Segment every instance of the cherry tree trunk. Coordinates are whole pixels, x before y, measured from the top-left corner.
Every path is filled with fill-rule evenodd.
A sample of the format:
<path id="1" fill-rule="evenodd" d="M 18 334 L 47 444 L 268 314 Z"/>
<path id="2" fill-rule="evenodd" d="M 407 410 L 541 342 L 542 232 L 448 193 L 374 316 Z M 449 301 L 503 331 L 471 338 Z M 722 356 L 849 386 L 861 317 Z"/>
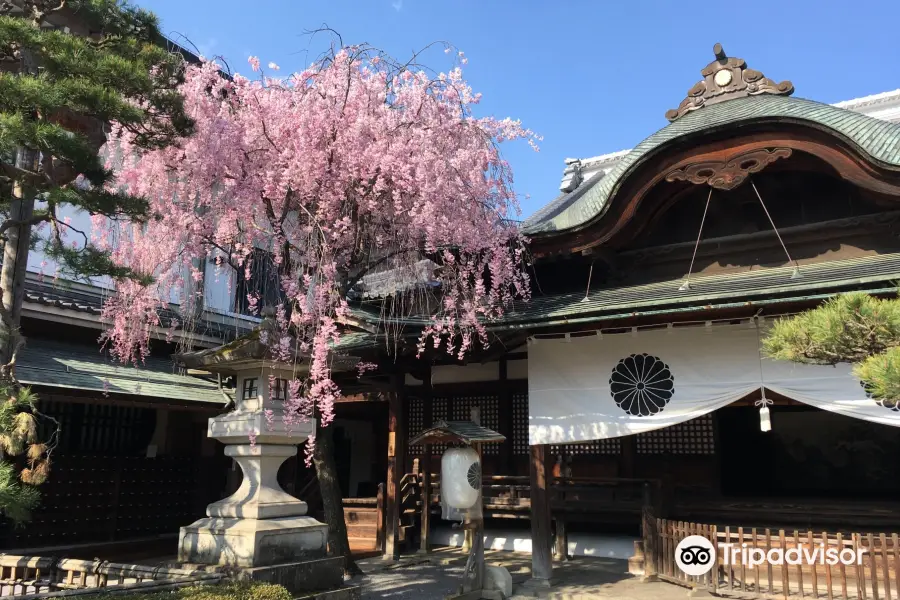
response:
<path id="1" fill-rule="evenodd" d="M 313 458 L 319 485 L 323 506 L 325 522 L 328 526 L 328 543 L 332 555 L 344 557 L 344 570 L 345 576 L 352 576 L 363 573 L 352 559 L 344 515 L 342 495 L 338 479 L 334 453 L 333 426 L 318 428 Z"/>

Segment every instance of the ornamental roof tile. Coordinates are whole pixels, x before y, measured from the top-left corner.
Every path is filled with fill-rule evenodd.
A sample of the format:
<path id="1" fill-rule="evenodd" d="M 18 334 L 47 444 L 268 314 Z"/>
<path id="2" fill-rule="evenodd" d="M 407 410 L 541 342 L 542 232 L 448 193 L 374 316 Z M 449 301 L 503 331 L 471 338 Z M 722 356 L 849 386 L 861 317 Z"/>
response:
<path id="1" fill-rule="evenodd" d="M 573 191 L 559 196 L 524 222 L 523 231 L 528 235 L 552 234 L 581 226 L 605 212 L 609 199 L 632 171 L 664 147 L 693 134 L 720 129 L 727 126 L 774 120 L 804 124 L 827 130 L 843 138 L 876 161 L 889 166 L 900 167 L 900 124 L 891 123 L 842 108 L 800 98 L 764 95 L 733 99 L 689 112 L 647 138 L 630 151 L 608 174 L 599 173 L 589 178 Z"/>

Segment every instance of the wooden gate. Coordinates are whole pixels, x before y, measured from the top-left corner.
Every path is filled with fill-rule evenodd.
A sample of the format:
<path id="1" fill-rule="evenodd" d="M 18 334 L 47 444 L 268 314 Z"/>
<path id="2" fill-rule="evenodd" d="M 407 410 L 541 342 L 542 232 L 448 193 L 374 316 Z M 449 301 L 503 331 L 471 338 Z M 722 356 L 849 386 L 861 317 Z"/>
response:
<path id="1" fill-rule="evenodd" d="M 723 593 L 762 598 L 810 598 L 878 600 L 900 600 L 900 580 L 897 575 L 900 562 L 900 541 L 897 533 L 836 533 L 760 528 L 726 527 L 661 519 L 654 519 L 655 531 L 644 531 L 645 552 L 652 553 L 655 560 L 646 560 L 647 576 L 655 573 L 661 579 L 682 585 Z M 683 573 L 675 562 L 676 548 L 679 542 L 689 535 L 699 535 L 716 542 L 716 566 L 705 575 L 689 576 Z M 788 554 L 791 560 L 781 560 L 780 564 L 745 560 L 755 554 L 758 558 Z M 731 560 L 729 549 L 737 551 L 737 560 Z M 813 555 L 814 561 L 810 564 L 800 558 Z M 839 560 L 841 556 L 851 560 L 849 565 Z"/>

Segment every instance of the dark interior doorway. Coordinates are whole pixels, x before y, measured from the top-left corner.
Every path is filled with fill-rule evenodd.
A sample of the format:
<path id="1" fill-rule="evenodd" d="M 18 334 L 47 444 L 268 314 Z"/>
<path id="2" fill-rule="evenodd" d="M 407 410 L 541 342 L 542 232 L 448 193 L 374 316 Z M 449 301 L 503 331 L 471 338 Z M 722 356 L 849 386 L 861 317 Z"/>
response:
<path id="1" fill-rule="evenodd" d="M 852 418 L 806 406 L 776 406 L 772 408 L 772 432 L 761 432 L 759 426 L 759 409 L 751 407 L 727 407 L 718 412 L 722 493 L 728 496 L 815 497 L 867 499 L 896 499 L 900 488 L 900 462 L 896 458 L 900 452 L 900 429 Z"/>

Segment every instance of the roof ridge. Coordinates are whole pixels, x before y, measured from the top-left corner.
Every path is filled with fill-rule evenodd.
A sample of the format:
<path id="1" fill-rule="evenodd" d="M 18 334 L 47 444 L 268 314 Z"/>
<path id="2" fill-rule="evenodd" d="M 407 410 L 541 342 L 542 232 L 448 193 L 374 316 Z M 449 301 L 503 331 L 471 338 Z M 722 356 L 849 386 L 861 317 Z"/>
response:
<path id="1" fill-rule="evenodd" d="M 653 152 L 675 140 L 713 128 L 763 119 L 782 119 L 786 121 L 805 122 L 826 128 L 848 139 L 873 160 L 900 167 L 900 146 L 885 143 L 885 138 L 900 138 L 900 124 L 887 121 L 859 112 L 804 98 L 772 95 L 759 95 L 732 99 L 691 111 L 648 136 L 618 160 L 605 176 L 589 185 L 590 178 L 572 191 L 559 196 L 524 222 L 523 231 L 529 235 L 565 230 L 581 225 L 603 213 L 609 199 L 626 173 Z"/>

